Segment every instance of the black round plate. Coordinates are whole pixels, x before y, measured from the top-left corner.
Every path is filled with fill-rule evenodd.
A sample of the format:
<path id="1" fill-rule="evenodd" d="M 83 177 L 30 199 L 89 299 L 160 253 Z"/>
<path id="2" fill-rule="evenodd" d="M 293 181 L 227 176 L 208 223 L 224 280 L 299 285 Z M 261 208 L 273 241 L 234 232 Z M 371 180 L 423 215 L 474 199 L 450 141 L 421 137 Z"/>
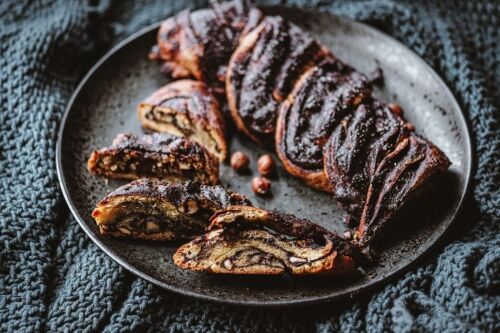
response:
<path id="1" fill-rule="evenodd" d="M 299 278 L 279 277 L 219 276 L 180 270 L 174 265 L 171 257 L 178 244 L 134 241 L 100 237 L 90 214 L 96 203 L 106 194 L 124 183 L 91 176 L 86 169 L 86 161 L 93 149 L 109 145 L 118 133 L 126 131 L 141 133 L 136 109 L 139 102 L 167 81 L 159 72 L 159 65 L 147 59 L 148 51 L 153 44 L 159 23 L 137 33 L 115 47 L 96 64 L 80 84 L 69 104 L 60 129 L 57 147 L 57 166 L 61 187 L 71 211 L 84 230 L 98 246 L 121 265 L 135 274 L 161 287 L 186 295 L 219 302 L 259 306 L 308 304 L 354 296 L 378 285 L 401 272 L 430 249 L 444 233 L 458 212 L 466 192 L 471 170 L 471 149 L 467 126 L 457 102 L 441 79 L 425 62 L 399 42 L 368 26 L 329 14 L 289 8 L 265 8 L 266 13 L 279 14 L 295 22 L 325 43 L 340 58 L 367 74 L 379 65 L 384 70 L 386 85 L 375 92 L 382 100 L 396 102 L 402 105 L 407 119 L 415 124 L 417 131 L 436 143 L 450 158 L 452 165 L 444 180 L 421 198 L 394 226 L 378 247 L 380 254 L 378 265 L 361 275 L 347 278 L 335 278 L 324 276 Z M 331 230 L 342 232 L 345 228 L 342 221 L 342 211 L 329 195 L 311 189 L 286 174 L 280 166 L 278 176 L 272 183 L 273 196 L 269 199 L 255 198 L 249 186 L 252 175 L 238 176 L 226 164 L 221 169 L 222 183 L 230 185 L 234 190 L 249 196 L 257 206 L 279 209 L 316 222 Z M 256 157 L 264 152 L 237 134 L 231 141 L 231 151 L 238 149 L 249 153 L 255 171 Z"/>

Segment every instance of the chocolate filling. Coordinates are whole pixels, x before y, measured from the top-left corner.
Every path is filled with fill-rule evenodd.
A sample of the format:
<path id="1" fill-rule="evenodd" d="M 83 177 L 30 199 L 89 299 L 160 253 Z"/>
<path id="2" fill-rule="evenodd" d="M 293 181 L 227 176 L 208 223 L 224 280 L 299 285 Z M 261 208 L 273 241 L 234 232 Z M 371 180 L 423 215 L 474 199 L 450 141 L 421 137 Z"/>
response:
<path id="1" fill-rule="evenodd" d="M 284 128 L 282 141 L 278 143 L 289 160 L 294 164 L 306 170 L 323 170 L 323 147 L 334 129 L 343 117 L 350 112 L 365 98 L 369 95 L 371 89 L 364 76 L 337 60 L 327 60 L 322 64 L 312 69 L 302 81 L 298 83 L 298 87 L 292 95 L 292 102 L 286 105 L 282 111 L 283 123 Z"/>
<path id="2" fill-rule="evenodd" d="M 252 138 L 260 143 L 268 144 L 273 142 L 277 116 L 280 104 L 288 95 L 294 84 L 306 67 L 312 65 L 324 54 L 320 45 L 312 38 L 296 26 L 278 17 L 266 17 L 262 23 L 249 35 L 243 40 L 233 56 L 229 68 L 228 83 L 232 88 L 229 98 L 234 100 L 234 112 L 238 115 L 247 130 L 252 134 Z M 252 42 L 252 45 L 245 45 Z"/>

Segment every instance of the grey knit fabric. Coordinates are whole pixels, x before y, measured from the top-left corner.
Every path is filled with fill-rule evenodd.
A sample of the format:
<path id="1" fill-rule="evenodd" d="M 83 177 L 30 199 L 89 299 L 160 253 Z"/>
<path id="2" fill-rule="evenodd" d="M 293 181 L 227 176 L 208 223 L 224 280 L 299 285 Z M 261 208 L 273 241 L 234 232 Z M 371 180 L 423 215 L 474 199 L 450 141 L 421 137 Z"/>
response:
<path id="1" fill-rule="evenodd" d="M 295 5 L 308 5 L 366 22 L 394 36 L 419 54 L 438 71 L 451 88 L 464 110 L 472 131 L 476 158 L 473 191 L 460 218 L 443 246 L 421 266 L 372 294 L 350 302 L 292 311 L 245 309 L 198 302 L 163 291 L 127 273 L 92 244 L 68 212 L 58 187 L 55 168 L 55 142 L 58 125 L 71 93 L 82 76 L 104 51 L 138 29 L 187 7 L 200 7 L 206 4 L 184 1 L 124 1 L 2 0 L 0 6 L 0 185 L 0 332 L 62 331 L 66 332 L 193 331 L 236 331 L 409 332 L 500 332 L 500 193 L 499 101 L 500 97 L 500 1 L 369 1 L 290 1 Z"/>

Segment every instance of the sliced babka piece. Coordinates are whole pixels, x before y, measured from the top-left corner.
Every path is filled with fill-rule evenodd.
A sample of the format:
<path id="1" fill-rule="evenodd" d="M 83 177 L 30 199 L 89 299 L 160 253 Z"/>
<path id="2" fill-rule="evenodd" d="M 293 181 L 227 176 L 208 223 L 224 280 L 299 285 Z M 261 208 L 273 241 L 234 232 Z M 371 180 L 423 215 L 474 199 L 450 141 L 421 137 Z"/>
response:
<path id="1" fill-rule="evenodd" d="M 354 272 L 357 260 L 362 257 L 357 247 L 344 239 L 307 220 L 300 219 L 292 215 L 257 208 L 240 206 L 232 206 L 225 210 L 218 212 L 212 217 L 209 232 L 180 247 L 174 255 L 174 262 L 180 267 L 186 269 L 216 273 L 237 274 L 322 274 L 326 273 L 333 274 Z"/>
<path id="2" fill-rule="evenodd" d="M 231 57 L 227 73 L 226 84 L 226 93 L 230 112 L 238 128 L 250 137 L 253 141 L 266 146 L 272 146 L 279 106 L 292 89 L 295 82 L 305 70 L 327 55 L 329 51 L 322 47 L 318 42 L 295 25 L 279 17 L 265 17 L 263 21 L 253 30 L 242 38 L 240 44 Z"/>
<path id="3" fill-rule="evenodd" d="M 102 235 L 130 237 L 142 239 L 163 240 L 190 239 L 203 233 L 209 223 L 210 216 L 216 211 L 232 205 L 252 205 L 247 198 L 219 185 L 213 186 L 191 182 L 181 183 L 166 183 L 158 180 L 148 179 L 140 179 L 121 187 L 109 194 L 101 201 L 97 205 L 92 214 Z"/>
<path id="4" fill-rule="evenodd" d="M 225 137 L 225 123 L 219 107 L 219 103 L 203 82 L 185 79 L 167 84 L 156 91 L 139 105 L 139 117 L 143 127 L 159 132 L 164 132 L 185 137 L 202 145 L 221 161 L 225 160 L 227 153 L 227 145 Z"/>
<path id="5" fill-rule="evenodd" d="M 165 133 L 139 136 L 128 133 L 117 135 L 110 147 L 104 148 L 93 152 L 87 163 L 88 170 L 93 174 L 110 178 L 135 179 L 146 177 L 151 177 L 173 181 L 193 180 L 205 184 L 217 184 L 219 179 L 219 160 L 197 142 L 190 141 L 185 138 Z"/>
<path id="6" fill-rule="evenodd" d="M 204 82 L 217 93 L 224 93 L 224 84 L 226 68 L 232 53 L 237 46 L 241 37 L 257 25 L 263 14 L 246 0 L 235 0 L 224 2 L 213 1 L 210 8 L 193 11 L 186 10 L 173 17 L 169 18 L 162 23 L 157 36 L 157 44 L 149 57 L 163 60 L 165 64 L 163 69 L 170 71 L 174 78 L 191 76 Z"/>
<path id="7" fill-rule="evenodd" d="M 276 138 L 276 150 L 286 170 L 292 175 L 301 179 L 306 183 L 314 188 L 330 192 L 332 189 L 324 171 L 323 162 L 323 148 L 334 129 L 345 116 L 354 111 L 359 104 L 371 94 L 371 85 L 364 75 L 338 60 L 332 57 L 307 70 L 296 84 L 294 89 L 282 105 L 277 123 Z"/>
<path id="8" fill-rule="evenodd" d="M 345 210 L 349 216 L 348 221 L 352 224 L 359 221 L 365 203 L 366 195 L 370 182 L 378 166 L 384 157 L 395 148 L 398 143 L 409 135 L 411 126 L 395 113 L 386 105 L 378 101 L 372 100 L 357 107 L 356 111 L 347 115 L 334 130 L 324 149 L 324 168 L 333 189 L 333 196 Z"/>

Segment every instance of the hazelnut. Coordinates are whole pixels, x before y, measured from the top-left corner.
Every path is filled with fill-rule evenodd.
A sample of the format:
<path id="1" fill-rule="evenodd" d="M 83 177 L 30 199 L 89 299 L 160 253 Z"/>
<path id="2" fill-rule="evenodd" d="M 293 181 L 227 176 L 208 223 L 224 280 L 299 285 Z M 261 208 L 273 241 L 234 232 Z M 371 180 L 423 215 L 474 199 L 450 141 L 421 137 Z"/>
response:
<path id="1" fill-rule="evenodd" d="M 229 259 L 226 259 L 223 263 L 224 267 L 229 270 L 232 270 L 233 266 L 233 262 Z"/>
<path id="2" fill-rule="evenodd" d="M 155 233 L 159 232 L 160 229 L 158 224 L 154 222 L 150 221 L 149 220 L 146 224 L 146 232 L 149 234 Z"/>
<path id="3" fill-rule="evenodd" d="M 252 181 L 252 190 L 258 195 L 264 196 L 265 195 L 270 191 L 271 183 L 267 178 L 263 177 L 254 177 Z"/>
<path id="4" fill-rule="evenodd" d="M 292 264 L 299 263 L 303 263 L 307 262 L 307 260 L 303 258 L 294 256 L 291 256 L 289 259 L 289 260 Z"/>
<path id="5" fill-rule="evenodd" d="M 179 163 L 178 167 L 179 167 L 180 170 L 188 170 L 192 167 L 189 164 L 185 163 Z"/>
<path id="6" fill-rule="evenodd" d="M 351 231 L 348 230 L 343 233 L 344 238 L 349 239 L 353 238 L 352 237 L 352 235 Z"/>
<path id="7" fill-rule="evenodd" d="M 101 216 L 101 211 L 98 209 L 94 209 L 91 215 L 94 219 L 95 218 L 99 216 L 100 214 Z"/>
<path id="8" fill-rule="evenodd" d="M 396 103 L 389 103 L 388 106 L 392 112 L 399 116 L 401 116 L 403 112 L 403 111 L 400 105 Z"/>
<path id="9" fill-rule="evenodd" d="M 196 201 L 192 200 L 188 200 L 187 203 L 187 213 L 191 215 L 196 213 L 197 211 L 198 213 L 199 208 Z"/>
<path id="10" fill-rule="evenodd" d="M 112 156 L 107 155 L 109 156 L 104 156 L 102 162 L 103 160 L 104 165 L 106 165 L 106 166 L 111 164 L 113 160 Z"/>
<path id="11" fill-rule="evenodd" d="M 409 131 L 413 131 L 415 130 L 415 126 L 412 123 L 408 122 L 405 125 L 406 129 Z"/>
<path id="12" fill-rule="evenodd" d="M 258 160 L 258 172 L 263 176 L 271 176 L 275 171 L 275 165 L 271 155 L 270 154 L 266 154 L 261 156 Z"/>
<path id="13" fill-rule="evenodd" d="M 130 235 L 132 234 L 130 230 L 127 228 L 123 227 L 119 227 L 118 229 L 121 233 L 126 235 Z"/>
<path id="14" fill-rule="evenodd" d="M 230 162 L 231 166 L 235 171 L 240 172 L 247 170 L 248 166 L 250 162 L 248 156 L 242 152 L 238 151 L 232 154 Z"/>

